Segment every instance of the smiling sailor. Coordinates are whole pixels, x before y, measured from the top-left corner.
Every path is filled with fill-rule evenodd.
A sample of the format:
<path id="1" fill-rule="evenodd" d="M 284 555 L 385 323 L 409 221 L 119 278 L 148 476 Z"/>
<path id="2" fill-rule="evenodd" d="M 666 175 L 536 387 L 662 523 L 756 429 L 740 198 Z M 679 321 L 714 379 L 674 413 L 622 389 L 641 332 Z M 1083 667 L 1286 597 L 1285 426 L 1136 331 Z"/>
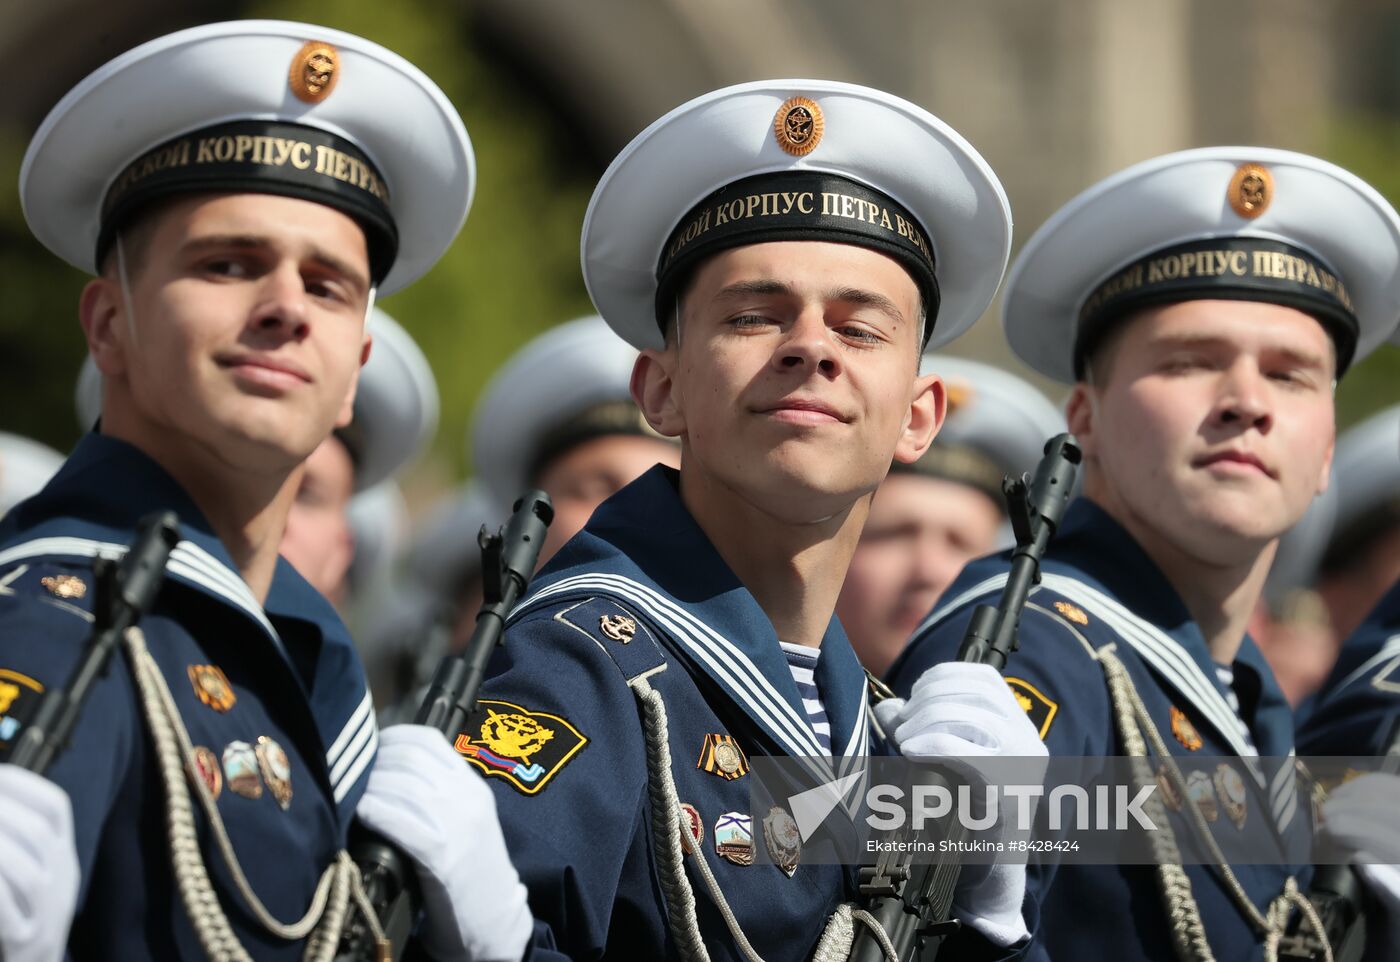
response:
<path id="1" fill-rule="evenodd" d="M 614 161 L 595 190 L 582 230 L 583 271 L 594 304 L 615 333 L 639 351 L 630 391 L 654 431 L 681 440 L 681 469 L 657 466 L 610 498 L 539 574 L 492 664 L 480 709 L 457 738 L 458 750 L 493 783 L 509 847 L 552 943 L 537 943 L 535 958 L 810 959 L 830 920 L 849 931 L 855 869 L 806 861 L 791 813 L 776 804 L 761 823 L 749 815 L 754 755 L 797 757 L 822 779 L 859 772 L 867 755 L 885 750 L 872 726 L 867 679 L 832 613 L 873 494 L 894 460 L 911 463 L 924 453 L 943 419 L 946 393 L 937 377 L 918 375 L 922 347 L 948 342 L 977 320 L 996 290 L 1009 248 L 1007 200 L 988 166 L 959 135 L 922 109 L 878 90 L 824 81 L 786 80 L 727 87 L 680 106 L 643 131 Z M 953 734 L 929 724 L 953 754 L 996 743 L 1012 754 L 1035 754 L 1041 743 L 999 676 L 989 668 L 964 674 L 943 703 L 959 717 L 969 703 L 991 706 Z M 994 886 L 967 885 L 957 893 L 965 945 L 995 952 L 1023 943 L 1022 873 Z"/>
<path id="2" fill-rule="evenodd" d="M 454 109 L 434 83 L 399 56 L 351 34 L 292 22 L 236 21 L 180 31 L 129 51 L 86 78 L 55 107 L 31 141 L 19 189 L 30 228 L 57 255 L 92 275 L 78 309 L 89 351 L 104 378 L 102 430 L 86 435 L 48 486 L 0 523 L 0 749 L 20 738 L 41 692 L 66 683 L 94 620 L 94 558 L 120 555 L 143 516 L 173 509 L 182 523 L 157 603 L 92 690 L 72 737 L 44 777 L 0 764 L 0 948 L 7 959 L 328 959 L 359 873 L 343 850 L 355 814 L 422 856 L 428 836 L 438 857 L 415 857 L 431 910 L 420 933 L 436 958 L 517 958 L 532 925 L 482 782 L 467 775 L 442 735 L 409 725 L 377 733 L 362 668 L 335 610 L 277 554 L 305 457 L 350 416 L 360 367 L 371 349 L 366 323 L 376 291 L 393 292 L 427 272 L 459 232 L 475 182 L 470 142 Z M 494 906 L 489 931 L 468 907 L 490 894 Z M 458 832 L 443 832 L 445 799 Z"/>

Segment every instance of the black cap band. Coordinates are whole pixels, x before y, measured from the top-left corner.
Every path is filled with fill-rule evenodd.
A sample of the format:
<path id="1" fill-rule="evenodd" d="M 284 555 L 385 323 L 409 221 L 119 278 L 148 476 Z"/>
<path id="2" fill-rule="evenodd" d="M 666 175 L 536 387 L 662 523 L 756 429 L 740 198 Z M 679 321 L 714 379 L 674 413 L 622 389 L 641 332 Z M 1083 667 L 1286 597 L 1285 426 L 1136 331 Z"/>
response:
<path id="1" fill-rule="evenodd" d="M 276 121 L 236 121 L 198 130 L 166 142 L 136 159 L 114 180 L 104 199 L 96 260 L 101 264 L 118 230 L 132 214 L 149 203 L 185 193 L 247 192 L 276 194 L 312 201 L 337 209 L 356 220 L 365 232 L 373 281 L 377 283 L 388 273 L 398 250 L 398 235 L 389 208 L 389 189 L 377 168 L 355 144 L 326 130 Z"/>
<path id="2" fill-rule="evenodd" d="M 668 239 L 656 269 L 657 282 L 656 314 L 664 332 L 679 285 L 700 260 L 723 250 L 741 245 L 794 240 L 838 242 L 865 247 L 892 257 L 904 266 L 921 292 L 927 317 L 925 343 L 933 328 L 939 305 L 934 253 L 925 230 L 912 213 L 885 194 L 841 176 L 810 171 L 784 171 L 745 178 L 711 193 L 682 217 Z"/>
<path id="3" fill-rule="evenodd" d="M 892 462 L 890 474 L 910 474 L 969 486 L 987 495 L 1004 516 L 1006 512 L 1002 490 L 1003 472 L 991 458 L 974 448 L 965 444 L 935 442 L 922 457 L 913 463 Z"/>
<path id="4" fill-rule="evenodd" d="M 1074 355 L 1076 377 L 1083 377 L 1085 362 L 1117 320 L 1138 309 L 1187 300 L 1210 299 L 1262 301 L 1292 307 L 1314 316 L 1328 332 L 1336 347 L 1338 376 L 1345 371 L 1354 355 L 1360 326 L 1344 282 L 1311 253 L 1284 242 L 1257 237 L 1232 237 L 1192 241 L 1157 250 L 1116 272 L 1093 291 L 1080 311 Z"/>

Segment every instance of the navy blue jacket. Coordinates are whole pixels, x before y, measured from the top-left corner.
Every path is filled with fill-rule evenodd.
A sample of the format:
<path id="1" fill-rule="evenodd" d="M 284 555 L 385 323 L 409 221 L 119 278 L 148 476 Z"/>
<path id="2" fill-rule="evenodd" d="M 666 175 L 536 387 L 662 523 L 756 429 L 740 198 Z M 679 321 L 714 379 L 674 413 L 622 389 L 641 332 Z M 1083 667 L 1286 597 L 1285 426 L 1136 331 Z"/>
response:
<path id="1" fill-rule="evenodd" d="M 834 761 L 822 755 L 771 623 L 684 508 L 677 493 L 675 472 L 657 467 L 609 500 L 536 578 L 528 597 L 518 608 L 482 691 L 483 707 L 457 738 L 457 747 L 492 783 L 508 846 L 529 893 L 538 928 L 531 959 L 662 959 L 675 956 L 656 864 L 641 714 L 629 682 L 644 677 L 663 697 L 669 718 L 669 750 L 679 800 L 694 807 L 701 836 L 698 845 L 753 946 L 769 962 L 809 959 L 831 911 L 856 895 L 850 868 L 799 861 L 792 876 L 759 853 L 748 866 L 718 856 L 717 842 L 738 837 L 731 815 L 750 812 L 751 759 L 758 754 L 809 758 L 822 779 L 863 769 L 866 755 L 883 750 L 868 715 L 868 681 L 834 617 L 824 636 L 815 676 L 831 723 Z M 716 961 L 742 958 L 695 870 L 688 867 L 706 945 Z M 763 825 L 749 825 L 755 850 L 769 845 Z"/>
<path id="2" fill-rule="evenodd" d="M 1184 776 L 1190 777 L 1193 757 L 1253 755 L 1240 719 L 1230 708 L 1201 633 L 1173 589 L 1125 530 L 1086 498 L 1071 505 L 1043 566 L 1043 579 L 1020 618 L 1020 646 L 1006 666 L 1007 680 L 1037 726 L 1052 756 L 1110 756 L 1127 754 L 1115 731 L 1109 691 L 1095 651 L 1112 643 Z M 1031 864 L 1027 896 L 1038 904 L 1039 925 L 1029 957 L 1057 959 L 1096 958 L 1170 960 L 1174 955 L 1153 869 L 1149 866 Z M 1281 865 L 1235 866 L 1246 892 L 1261 910 L 1282 891 L 1287 875 L 1296 873 L 1305 888 L 1311 827 L 1310 806 L 1301 805 L 1293 764 L 1259 767 L 1263 782 L 1246 776 L 1245 821 L 1265 819 Z M 982 559 L 967 567 L 914 636 L 887 679 L 898 694 L 907 695 L 918 675 L 934 664 L 955 658 L 975 603 L 996 604 L 1009 567 L 1009 553 Z M 1247 636 L 1232 666 L 1252 744 L 1261 756 L 1290 756 L 1294 750 L 1290 709 L 1260 653 Z M 1214 869 L 1187 866 L 1208 937 L 1218 959 L 1245 960 L 1262 956 L 1262 944 L 1225 892 Z M 1218 806 L 1213 831 L 1222 838 L 1237 829 Z M 1212 792 L 1216 771 L 1202 771 Z"/>
<path id="3" fill-rule="evenodd" d="M 1400 725 L 1400 583 L 1393 587 L 1353 635 L 1345 641 L 1336 666 L 1314 700 L 1314 710 L 1299 728 L 1298 745 L 1303 755 L 1378 755 L 1390 753 Z"/>
<path id="4" fill-rule="evenodd" d="M 375 755 L 377 733 L 362 669 L 347 633 L 331 606 L 281 559 L 265 606 L 259 605 L 193 502 L 158 465 L 131 445 L 90 433 L 42 492 L 14 509 L 0 523 L 0 748 L 18 735 L 42 688 L 66 684 L 90 632 L 94 557 L 119 551 L 133 540 L 138 522 L 154 510 L 173 509 L 181 520 L 181 541 L 172 555 L 157 604 L 140 625 L 196 747 L 209 748 L 219 770 L 218 807 L 252 887 L 275 916 L 288 923 L 304 915 L 323 869 L 345 844 L 347 828 Z M 173 883 L 165 821 L 165 796 L 125 650 L 91 691 L 72 740 L 46 774 L 71 797 L 82 883 L 68 954 L 78 960 L 204 959 Z M 255 959 L 300 959 L 305 945 L 267 937 L 243 907 L 220 856 L 205 838 L 206 863 L 232 924 Z M 239 793 L 233 790 L 228 772 L 238 776 Z M 225 771 L 225 749 L 235 744 Z"/>

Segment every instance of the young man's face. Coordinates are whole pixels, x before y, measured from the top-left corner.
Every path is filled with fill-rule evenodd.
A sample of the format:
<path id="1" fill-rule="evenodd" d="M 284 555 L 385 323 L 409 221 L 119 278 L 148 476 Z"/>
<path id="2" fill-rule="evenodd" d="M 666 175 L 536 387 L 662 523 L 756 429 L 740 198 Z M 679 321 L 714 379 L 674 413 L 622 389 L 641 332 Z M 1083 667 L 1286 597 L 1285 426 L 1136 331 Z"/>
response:
<path id="1" fill-rule="evenodd" d="M 679 465 L 679 452 L 674 444 L 651 437 L 635 435 L 604 435 L 572 446 L 542 467 L 532 484 L 550 495 L 554 508 L 554 519 L 548 529 L 538 560 L 541 566 L 586 525 L 594 510 L 605 500 L 659 462 L 674 468 Z"/>
<path id="2" fill-rule="evenodd" d="M 658 432 L 682 438 L 682 476 L 712 489 L 725 490 L 786 521 L 811 522 L 836 514 L 879 486 L 893 458 L 910 462 L 922 454 L 943 418 L 943 386 L 934 375 L 918 378 L 919 292 L 908 274 L 893 258 L 856 246 L 822 242 L 775 242 L 736 248 L 713 256 L 698 269 L 682 299 L 680 329 L 665 352 L 645 352 L 634 375 L 634 395 Z"/>
<path id="3" fill-rule="evenodd" d="M 130 303 L 126 303 L 115 268 L 84 291 L 83 323 L 96 364 L 105 376 L 104 425 L 111 433 L 150 445 L 194 444 L 234 467 L 286 471 L 310 454 L 335 426 L 348 423 L 359 367 L 367 356 L 369 343 L 364 327 L 370 279 L 365 235 L 352 219 L 321 204 L 264 194 L 197 195 L 163 208 L 146 223 L 136 262 L 128 264 Z"/>
<path id="4" fill-rule="evenodd" d="M 1328 336 L 1317 320 L 1292 308 L 1256 302 L 1196 300 L 1145 310 L 1129 321 L 1095 361 L 1100 383 L 1077 385 L 1069 406 L 1070 427 L 1084 447 L 1088 465 L 1086 491 L 1123 521 L 1145 527 L 1190 557 L 1217 564 L 1248 563 L 1266 544 L 1297 522 L 1315 495 L 1325 488 L 1334 444 L 1334 352 Z"/>
<path id="5" fill-rule="evenodd" d="M 315 589 L 334 603 L 340 603 L 345 597 L 346 580 L 354 555 L 354 542 L 347 513 L 354 491 L 354 464 L 347 449 L 337 436 L 333 435 L 322 442 L 306 460 L 299 482 L 295 499 L 289 511 L 279 551 Z"/>
<path id="6" fill-rule="evenodd" d="M 894 661 L 912 633 L 968 561 L 993 551 L 1002 522 L 1001 509 L 988 495 L 969 485 L 907 473 L 892 473 L 877 490 L 835 609 L 861 662 L 874 673 L 881 676 Z"/>

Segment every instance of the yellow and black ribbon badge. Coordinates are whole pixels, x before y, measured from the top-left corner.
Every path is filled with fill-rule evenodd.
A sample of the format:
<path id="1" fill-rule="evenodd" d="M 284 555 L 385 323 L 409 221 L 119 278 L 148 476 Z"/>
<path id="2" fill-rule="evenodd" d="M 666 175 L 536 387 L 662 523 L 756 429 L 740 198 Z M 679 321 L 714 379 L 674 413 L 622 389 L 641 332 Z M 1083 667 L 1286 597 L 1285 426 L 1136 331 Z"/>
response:
<path id="1" fill-rule="evenodd" d="M 746 757 L 732 736 L 721 734 L 707 734 L 696 767 L 729 780 L 734 780 L 748 773 L 749 767 Z"/>

